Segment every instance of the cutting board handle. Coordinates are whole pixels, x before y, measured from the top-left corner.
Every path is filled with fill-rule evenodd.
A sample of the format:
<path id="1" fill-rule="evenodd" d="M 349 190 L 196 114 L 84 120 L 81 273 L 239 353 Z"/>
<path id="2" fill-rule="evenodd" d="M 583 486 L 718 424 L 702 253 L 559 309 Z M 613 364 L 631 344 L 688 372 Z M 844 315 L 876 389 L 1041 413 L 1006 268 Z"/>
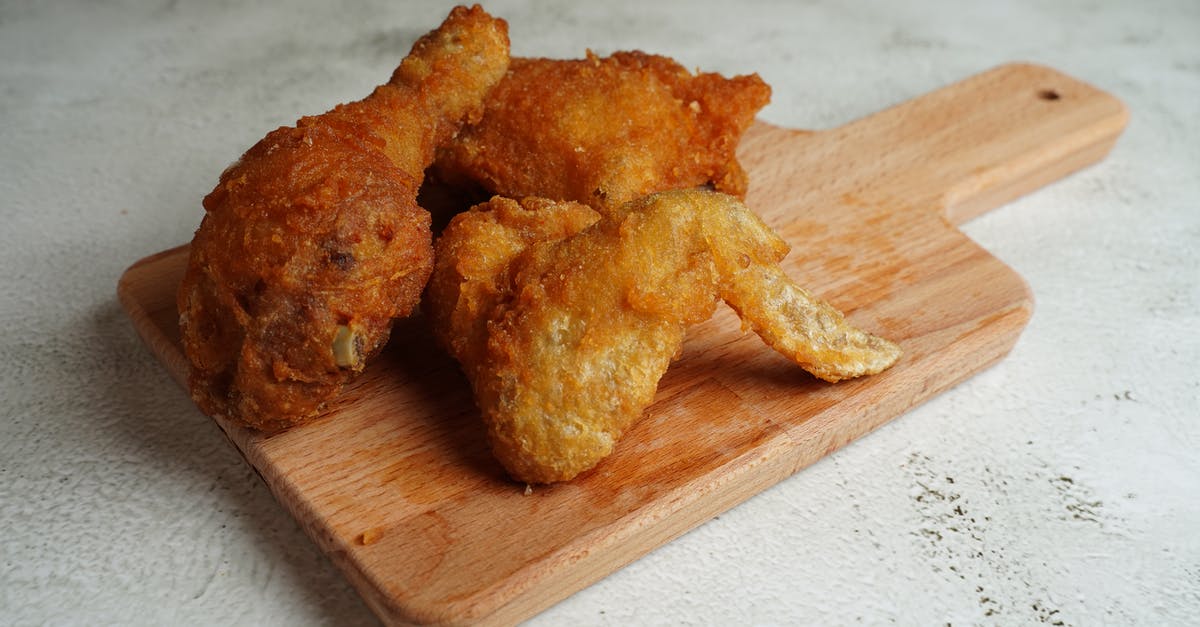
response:
<path id="1" fill-rule="evenodd" d="M 1026 63 L 1014 63 L 1001 66 L 836 128 L 816 132 L 752 129 L 743 143 L 743 151 L 765 161 L 752 185 L 752 195 L 789 197 L 765 218 L 779 226 L 815 207 L 837 206 L 849 221 L 867 217 L 883 206 L 897 219 L 920 217 L 931 210 L 956 225 L 1100 160 L 1109 152 L 1130 117 L 1122 101 L 1094 87 L 1049 68 Z"/>
<path id="2" fill-rule="evenodd" d="M 877 189 L 890 195 L 901 193 L 937 209 L 948 222 L 958 224 L 1102 159 L 1111 149 L 1128 121 L 1129 113 L 1120 99 L 1050 68 L 1024 63 L 1005 64 L 846 126 L 852 135 L 884 133 L 892 140 L 886 144 L 905 146 L 896 168 L 885 170 Z M 911 136 L 910 142 L 896 142 L 897 136 Z"/>

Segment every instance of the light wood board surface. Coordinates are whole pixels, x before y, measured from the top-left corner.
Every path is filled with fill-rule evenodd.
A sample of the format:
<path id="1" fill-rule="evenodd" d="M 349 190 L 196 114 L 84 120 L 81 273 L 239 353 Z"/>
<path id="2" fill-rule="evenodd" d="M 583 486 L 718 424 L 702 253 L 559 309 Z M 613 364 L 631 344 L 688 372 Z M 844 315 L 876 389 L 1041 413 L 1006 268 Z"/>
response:
<path id="1" fill-rule="evenodd" d="M 1108 94 L 1045 67 L 1015 64 L 1000 67 L 836 129 L 814 132 L 787 130 L 758 122 L 738 148 L 752 181 L 747 203 L 794 247 L 784 266 L 798 282 L 839 307 L 859 326 L 900 343 L 906 353 L 898 365 L 881 375 L 830 385 L 808 376 L 746 332 L 728 308 L 690 331 L 683 356 L 664 377 L 655 403 L 599 467 L 572 482 L 533 489 L 510 482 L 492 458 L 466 382 L 451 359 L 437 349 L 420 317 L 398 322 L 388 349 L 321 419 L 270 437 L 216 421 L 274 493 L 386 622 L 507 624 L 526 618 L 830 453 L 999 359 L 1010 350 L 1033 311 L 1032 297 L 1022 279 L 953 226 L 1103 158 L 1119 136 L 1129 116 L 1121 103 Z M 188 365 L 180 350 L 174 295 L 188 257 L 186 245 L 140 260 L 125 273 L 117 290 L 141 337 L 178 381 L 185 382 Z"/>

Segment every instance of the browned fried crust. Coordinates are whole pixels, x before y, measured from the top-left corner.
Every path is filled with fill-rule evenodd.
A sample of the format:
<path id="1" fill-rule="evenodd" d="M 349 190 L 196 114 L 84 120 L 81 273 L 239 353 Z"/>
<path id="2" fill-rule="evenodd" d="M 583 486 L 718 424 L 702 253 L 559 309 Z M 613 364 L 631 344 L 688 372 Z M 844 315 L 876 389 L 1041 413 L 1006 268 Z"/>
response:
<path id="1" fill-rule="evenodd" d="M 453 185 L 474 184 L 489 193 L 515 198 L 530 196 L 576 201 L 606 211 L 652 192 L 703 186 L 741 197 L 747 190 L 747 176 L 734 156 L 740 137 L 770 98 L 770 88 L 756 75 L 726 78 L 714 73 L 693 74 L 671 59 L 635 51 L 575 60 L 514 58 L 505 78 L 490 95 L 483 119 L 440 152 L 434 171 L 438 178 Z"/>
<path id="2" fill-rule="evenodd" d="M 177 296 L 184 349 L 193 366 L 190 380 L 193 397 L 206 412 L 225 415 L 255 428 L 277 428 L 311 417 L 385 344 L 393 318 L 407 315 L 415 306 L 433 264 L 429 214 L 416 204 L 416 194 L 436 148 L 454 135 L 466 120 L 478 118 L 485 93 L 503 76 L 509 60 L 506 24 L 476 8 L 456 7 L 440 27 L 419 40 L 391 78 L 368 97 L 271 132 L 222 174 L 219 184 L 204 200 L 206 215 L 193 241 L 188 269 Z M 350 333 L 352 359 L 340 365 L 332 347 L 341 327 Z"/>

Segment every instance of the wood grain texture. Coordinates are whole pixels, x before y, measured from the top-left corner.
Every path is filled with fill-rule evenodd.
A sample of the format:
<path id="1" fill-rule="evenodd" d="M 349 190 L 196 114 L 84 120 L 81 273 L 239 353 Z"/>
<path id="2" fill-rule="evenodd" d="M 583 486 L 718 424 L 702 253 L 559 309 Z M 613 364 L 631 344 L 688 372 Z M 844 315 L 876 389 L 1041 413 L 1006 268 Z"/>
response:
<path id="1" fill-rule="evenodd" d="M 811 132 L 785 130 L 759 122 L 745 137 L 739 151 L 753 183 L 746 202 L 795 247 L 784 265 L 793 278 L 842 309 L 859 326 L 899 342 L 906 352 L 899 365 L 881 375 L 832 385 L 816 381 L 744 332 L 728 308 L 690 332 L 683 356 L 663 379 L 654 405 L 601 466 L 571 482 L 538 489 L 526 496 L 491 458 L 469 388 L 453 362 L 435 347 L 420 317 L 398 322 L 390 346 L 319 420 L 269 437 L 216 421 L 276 495 L 386 622 L 509 624 L 526 618 L 830 453 L 999 359 L 1010 350 L 1033 311 L 1031 293 L 1018 275 L 960 233 L 954 225 L 1102 158 L 1120 135 L 1128 116 L 1118 99 L 1052 70 L 1030 65 L 1006 65 L 834 130 Z M 182 246 L 139 261 L 124 274 L 117 291 L 141 336 L 178 381 L 186 380 L 187 363 L 180 353 L 174 296 L 188 253 Z"/>

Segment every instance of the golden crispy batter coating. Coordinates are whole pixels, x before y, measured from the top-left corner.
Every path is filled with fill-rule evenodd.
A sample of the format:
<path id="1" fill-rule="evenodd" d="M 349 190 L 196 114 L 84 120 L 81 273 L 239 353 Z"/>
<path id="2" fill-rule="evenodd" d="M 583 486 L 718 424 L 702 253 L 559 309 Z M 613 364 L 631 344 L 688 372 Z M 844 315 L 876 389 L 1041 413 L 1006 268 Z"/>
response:
<path id="1" fill-rule="evenodd" d="M 393 318 L 408 315 L 415 306 L 433 264 L 429 214 L 416 204 L 416 194 L 437 147 L 453 136 L 467 119 L 478 119 L 486 93 L 504 74 L 509 60 L 506 24 L 475 8 L 456 7 L 439 28 L 420 39 L 389 80 L 368 97 L 271 132 L 223 173 L 217 186 L 204 200 L 206 215 L 192 243 L 189 266 L 177 296 L 183 344 L 192 365 L 192 396 L 206 412 L 228 416 L 254 428 L 274 429 L 312 417 L 385 344 Z"/>
<path id="2" fill-rule="evenodd" d="M 599 219 L 580 205 L 498 199 L 455 217 L 437 243 L 438 256 L 426 305 L 435 333 L 465 368 L 488 429 L 493 452 L 514 478 L 534 484 L 568 480 L 607 457 L 622 434 L 652 402 L 660 378 L 681 349 L 686 327 L 711 317 L 719 299 L 726 299 L 767 342 L 819 377 L 831 380 L 879 372 L 899 357 L 899 347 L 849 326 L 838 312 L 791 283 L 777 266 L 789 247 L 733 196 L 693 190 L 658 193 L 628 204 Z"/>
<path id="3" fill-rule="evenodd" d="M 620 52 L 603 59 L 588 53 L 587 59 L 565 60 L 514 58 L 506 76 L 488 98 L 484 118 L 441 151 L 433 171 L 437 178 L 454 185 L 475 184 L 488 193 L 515 198 L 534 196 L 580 202 L 605 211 L 655 191 L 704 186 L 738 196 L 745 196 L 748 178 L 734 156 L 740 137 L 769 99 L 771 90 L 756 74 L 728 79 L 713 73 L 693 74 L 669 58 L 636 52 Z"/>
<path id="4" fill-rule="evenodd" d="M 481 365 L 487 344 L 487 329 L 491 313 L 510 293 L 507 270 L 514 259 L 534 243 L 561 240 L 577 233 L 598 220 L 600 215 L 587 206 L 570 202 L 558 202 L 537 198 L 527 198 L 521 202 L 497 196 L 488 203 L 467 214 L 456 216 L 453 229 L 438 240 L 435 268 L 427 287 L 423 308 L 437 330 L 436 336 L 445 349 L 467 369 Z"/>

